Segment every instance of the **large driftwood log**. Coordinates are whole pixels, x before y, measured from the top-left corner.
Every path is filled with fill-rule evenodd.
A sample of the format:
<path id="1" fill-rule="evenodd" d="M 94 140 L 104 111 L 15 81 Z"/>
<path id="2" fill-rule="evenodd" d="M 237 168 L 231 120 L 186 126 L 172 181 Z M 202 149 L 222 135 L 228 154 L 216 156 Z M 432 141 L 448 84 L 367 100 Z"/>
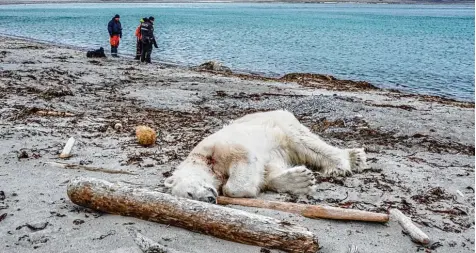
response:
<path id="1" fill-rule="evenodd" d="M 389 220 L 389 216 L 385 214 L 369 212 L 365 211 L 348 209 L 325 206 L 301 204 L 284 202 L 260 200 L 258 199 L 232 198 L 219 196 L 217 203 L 221 205 L 236 205 L 272 209 L 299 214 L 308 218 L 318 218 L 342 220 L 366 221 L 371 222 L 386 222 Z"/>
<path id="2" fill-rule="evenodd" d="M 312 253 L 317 252 L 319 247 L 317 237 L 305 228 L 272 218 L 207 203 L 176 197 L 166 194 L 145 189 L 138 189 L 125 185 L 111 183 L 103 180 L 81 178 L 73 180 L 68 186 L 67 193 L 72 202 L 79 205 L 104 212 L 129 216 L 171 225 L 210 235 L 227 240 L 274 249 L 279 249 L 287 252 L 302 253 Z"/>

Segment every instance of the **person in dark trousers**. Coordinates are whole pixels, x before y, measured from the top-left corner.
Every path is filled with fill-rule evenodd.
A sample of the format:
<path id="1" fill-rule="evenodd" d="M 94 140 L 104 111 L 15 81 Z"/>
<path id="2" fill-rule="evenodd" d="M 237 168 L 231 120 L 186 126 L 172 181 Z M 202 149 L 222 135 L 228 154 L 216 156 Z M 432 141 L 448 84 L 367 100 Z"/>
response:
<path id="1" fill-rule="evenodd" d="M 151 63 L 151 59 L 152 47 L 158 48 L 154 34 L 154 28 L 153 24 L 155 19 L 154 17 L 149 17 L 148 20 L 141 25 L 142 47 L 141 62 Z"/>
<path id="2" fill-rule="evenodd" d="M 110 36 L 111 52 L 112 57 L 118 57 L 118 48 L 120 40 L 122 37 L 122 27 L 120 21 L 120 17 L 117 13 L 108 24 L 108 31 Z"/>
<path id="3" fill-rule="evenodd" d="M 135 35 L 137 39 L 136 42 L 136 55 L 135 60 L 140 60 L 142 52 L 142 45 L 141 36 L 142 38 L 141 31 L 141 27 L 142 23 L 143 23 L 149 19 L 145 18 L 142 18 L 141 20 L 140 18 L 140 23 L 138 27 L 136 28 Z"/>

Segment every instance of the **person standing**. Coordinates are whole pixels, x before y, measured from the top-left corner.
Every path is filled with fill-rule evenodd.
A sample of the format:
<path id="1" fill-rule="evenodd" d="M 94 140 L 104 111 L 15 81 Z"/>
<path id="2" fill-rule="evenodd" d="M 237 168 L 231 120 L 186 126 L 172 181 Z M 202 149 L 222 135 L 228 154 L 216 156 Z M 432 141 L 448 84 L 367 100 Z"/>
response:
<path id="1" fill-rule="evenodd" d="M 141 24 L 142 48 L 141 58 L 141 62 L 151 63 L 151 59 L 152 47 L 158 48 L 154 34 L 154 28 L 153 24 L 155 20 L 155 18 L 153 17 L 149 17 L 145 22 Z"/>
<path id="2" fill-rule="evenodd" d="M 141 20 L 140 18 L 140 23 L 138 27 L 136 28 L 135 35 L 137 39 L 136 42 L 136 55 L 135 60 L 140 60 L 140 59 L 142 52 L 141 31 L 141 27 L 142 23 L 149 19 L 145 18 L 142 18 Z"/>
<path id="3" fill-rule="evenodd" d="M 136 41 L 136 53 L 135 60 L 140 60 L 141 55 L 142 51 L 141 32 L 141 24 L 145 22 L 146 18 L 142 18 L 141 20 L 140 18 L 140 23 L 138 27 L 137 27 L 135 31 Z"/>
<path id="4" fill-rule="evenodd" d="M 110 36 L 111 52 L 112 57 L 119 57 L 118 54 L 118 48 L 120 40 L 122 37 L 122 27 L 120 21 L 120 17 L 117 13 L 108 24 L 108 31 Z"/>

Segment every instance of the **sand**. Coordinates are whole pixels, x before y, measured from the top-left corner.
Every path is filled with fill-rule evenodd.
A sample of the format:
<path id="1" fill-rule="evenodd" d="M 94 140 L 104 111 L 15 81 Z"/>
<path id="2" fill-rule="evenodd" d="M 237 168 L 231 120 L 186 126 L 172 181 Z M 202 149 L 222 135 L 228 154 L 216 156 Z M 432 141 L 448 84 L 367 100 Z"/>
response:
<path id="1" fill-rule="evenodd" d="M 162 189 L 164 180 L 197 142 L 232 119 L 250 112 L 284 108 L 294 112 L 301 121 L 330 143 L 343 147 L 366 147 L 371 169 L 349 177 L 326 178 L 316 174 L 320 188 L 313 195 L 297 197 L 284 194 L 264 193 L 258 198 L 336 206 L 379 212 L 396 207 L 413 219 L 420 228 L 429 235 L 432 241 L 426 248 L 412 242 L 395 221 L 384 224 L 314 220 L 276 211 L 240 207 L 236 208 L 285 220 L 306 227 L 318 236 L 324 253 L 346 252 L 349 244 L 357 246 L 361 252 L 474 252 L 474 104 L 462 103 L 433 97 L 412 95 L 373 88 L 370 84 L 335 80 L 326 76 L 292 75 L 280 80 L 242 75 L 211 73 L 157 64 L 143 65 L 124 58 L 87 59 L 85 52 L 74 49 L 0 37 L 0 192 L 0 218 L 0 252 L 141 252 L 127 232 L 126 226 L 135 225 L 145 235 L 172 248 L 188 252 L 205 253 L 268 252 L 261 248 L 222 240 L 182 229 L 129 217 L 99 213 L 76 206 L 66 196 L 66 184 L 76 176 L 87 176 L 115 181 L 122 181 Z M 157 145 L 148 148 L 137 146 L 134 131 L 137 125 L 147 125 L 159 131 Z M 64 162 L 125 171 L 136 174 L 115 174 L 54 167 L 47 162 Z M 77 140 L 72 157 L 65 161 L 57 158 L 71 135 Z M 40 109 L 69 114 L 50 116 L 37 114 Z M 123 127 L 118 131 L 112 127 L 119 122 Z"/>

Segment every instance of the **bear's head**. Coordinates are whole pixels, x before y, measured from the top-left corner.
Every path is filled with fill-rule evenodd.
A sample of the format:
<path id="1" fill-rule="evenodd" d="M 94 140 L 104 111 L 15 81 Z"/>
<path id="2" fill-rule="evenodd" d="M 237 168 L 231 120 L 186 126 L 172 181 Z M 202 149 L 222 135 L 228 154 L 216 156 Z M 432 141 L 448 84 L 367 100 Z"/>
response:
<path id="1" fill-rule="evenodd" d="M 207 182 L 206 178 L 199 177 L 195 177 L 191 175 L 186 177 L 174 175 L 165 180 L 164 185 L 169 188 L 172 195 L 210 203 L 216 204 L 217 202 L 218 193 L 212 183 Z"/>

